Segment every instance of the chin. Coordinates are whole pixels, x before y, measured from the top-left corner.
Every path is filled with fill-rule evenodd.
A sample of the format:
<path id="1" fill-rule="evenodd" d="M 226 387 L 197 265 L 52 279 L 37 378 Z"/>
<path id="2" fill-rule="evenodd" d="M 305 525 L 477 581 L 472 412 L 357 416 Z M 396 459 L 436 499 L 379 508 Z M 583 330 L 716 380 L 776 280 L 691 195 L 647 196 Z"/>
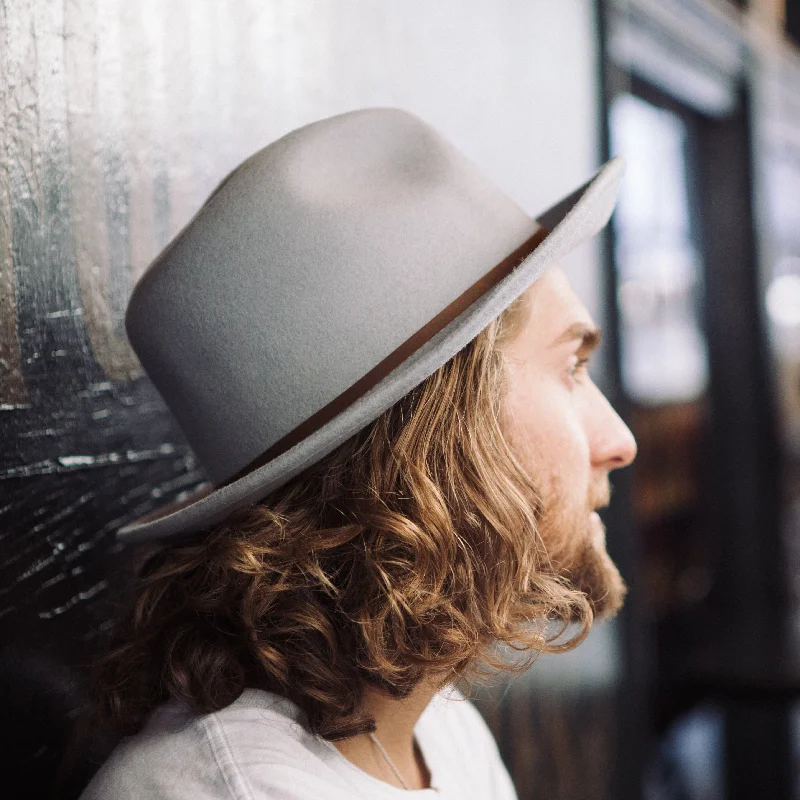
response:
<path id="1" fill-rule="evenodd" d="M 545 544 L 556 542 L 569 543 L 562 553 L 551 553 L 552 560 L 558 571 L 572 583 L 574 587 L 585 594 L 596 619 L 610 619 L 622 608 L 627 591 L 627 587 L 616 566 L 608 554 L 605 544 L 605 529 L 598 515 L 592 511 L 587 525 L 584 516 L 581 524 L 563 524 L 542 532 Z"/>
<path id="2" fill-rule="evenodd" d="M 602 541 L 597 541 L 596 536 L 586 537 L 586 545 L 569 572 L 569 576 L 576 588 L 585 593 L 596 619 L 607 619 L 613 617 L 622 607 L 627 591 L 627 587 L 619 571 L 607 552 L 603 535 Z"/>

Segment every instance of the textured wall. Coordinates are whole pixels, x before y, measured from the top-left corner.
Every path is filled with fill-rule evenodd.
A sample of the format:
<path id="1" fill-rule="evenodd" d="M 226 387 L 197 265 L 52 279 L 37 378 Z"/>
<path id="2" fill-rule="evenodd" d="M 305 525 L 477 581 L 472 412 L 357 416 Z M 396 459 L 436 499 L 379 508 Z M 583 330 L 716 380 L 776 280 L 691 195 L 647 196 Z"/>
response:
<path id="1" fill-rule="evenodd" d="M 589 0 L 450 0 L 434 3 L 411 0 L 351 3 L 304 0 L 184 0 L 123 2 L 119 0 L 15 0 L 0 4 L 0 554 L 0 669 L 15 676 L 0 687 L 4 715 L 14 708 L 30 713 L 32 698 L 49 697 L 47 704 L 0 745 L 5 761 L 43 779 L 59 749 L 67 713 L 81 693 L 82 669 L 105 626 L 114 586 L 124 578 L 127 556 L 114 545 L 113 532 L 120 524 L 194 487 L 204 476 L 126 342 L 121 320 L 130 287 L 152 257 L 188 220 L 215 185 L 238 161 L 288 130 L 322 116 L 369 105 L 397 105 L 419 113 L 452 138 L 532 214 L 584 180 L 595 165 L 594 47 Z M 595 261 L 590 247 L 577 256 L 574 267 L 592 305 Z"/>

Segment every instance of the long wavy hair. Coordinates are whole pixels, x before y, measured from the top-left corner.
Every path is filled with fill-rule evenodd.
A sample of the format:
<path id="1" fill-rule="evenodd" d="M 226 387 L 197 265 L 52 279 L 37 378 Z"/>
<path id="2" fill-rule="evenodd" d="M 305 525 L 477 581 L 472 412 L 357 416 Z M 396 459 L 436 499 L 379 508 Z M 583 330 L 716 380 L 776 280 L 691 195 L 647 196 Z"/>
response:
<path id="1" fill-rule="evenodd" d="M 155 706 L 176 697 L 198 714 L 213 712 L 233 702 L 247 686 L 270 690 L 291 699 L 304 711 L 311 731 L 331 741 L 374 730 L 374 721 L 360 709 L 365 688 L 378 687 L 396 697 L 406 696 L 424 677 L 439 676 L 442 685 L 457 679 L 471 680 L 499 669 L 525 668 L 538 653 L 569 650 L 584 638 L 592 622 L 591 602 L 552 567 L 536 526 L 543 507 L 535 486 L 510 449 L 501 428 L 505 370 L 501 347 L 520 327 L 522 300 L 513 304 L 450 361 L 354 437 L 258 504 L 238 511 L 198 541 L 142 547 L 130 598 L 94 674 L 98 720 L 122 733 L 135 733 Z M 523 654 L 510 665 L 506 652 Z"/>

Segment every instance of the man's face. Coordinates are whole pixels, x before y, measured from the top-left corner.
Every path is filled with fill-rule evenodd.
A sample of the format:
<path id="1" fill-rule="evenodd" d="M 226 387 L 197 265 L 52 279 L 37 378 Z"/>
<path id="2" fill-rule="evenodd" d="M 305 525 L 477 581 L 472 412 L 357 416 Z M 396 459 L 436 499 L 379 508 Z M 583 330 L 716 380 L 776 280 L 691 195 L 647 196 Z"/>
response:
<path id="1" fill-rule="evenodd" d="M 626 586 L 606 551 L 604 527 L 595 509 L 608 504 L 610 491 L 608 476 L 611 470 L 629 465 L 637 454 L 634 437 L 587 374 L 587 361 L 600 335 L 588 311 L 574 293 L 562 269 L 552 268 L 525 292 L 522 327 L 515 339 L 504 347 L 510 376 L 503 415 L 503 428 L 510 445 L 540 491 L 543 501 L 540 531 L 550 559 L 558 572 L 568 577 L 576 587 L 586 593 L 597 616 L 612 614 L 621 606 Z"/>

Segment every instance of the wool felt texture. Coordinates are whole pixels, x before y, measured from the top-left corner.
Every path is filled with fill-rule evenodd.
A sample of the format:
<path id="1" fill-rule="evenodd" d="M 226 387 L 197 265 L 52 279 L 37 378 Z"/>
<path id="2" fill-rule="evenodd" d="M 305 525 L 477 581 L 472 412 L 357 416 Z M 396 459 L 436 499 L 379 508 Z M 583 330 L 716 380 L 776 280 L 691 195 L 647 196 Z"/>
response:
<path id="1" fill-rule="evenodd" d="M 603 228 L 612 213 L 625 164 L 613 158 L 585 185 L 533 220 L 448 141 L 421 119 L 398 109 L 366 109 L 323 120 L 287 134 L 242 163 L 223 181 L 192 220 L 143 274 L 133 291 L 126 314 L 127 335 L 142 364 L 179 423 L 211 482 L 194 496 L 139 519 L 117 531 L 120 541 L 131 543 L 196 534 L 223 520 L 234 509 L 257 502 L 354 435 L 456 354 L 551 265 Z M 257 459 L 360 382 L 488 273 L 517 252 L 519 260 L 444 327 L 406 354 L 397 366 L 290 447 L 260 464 Z"/>

